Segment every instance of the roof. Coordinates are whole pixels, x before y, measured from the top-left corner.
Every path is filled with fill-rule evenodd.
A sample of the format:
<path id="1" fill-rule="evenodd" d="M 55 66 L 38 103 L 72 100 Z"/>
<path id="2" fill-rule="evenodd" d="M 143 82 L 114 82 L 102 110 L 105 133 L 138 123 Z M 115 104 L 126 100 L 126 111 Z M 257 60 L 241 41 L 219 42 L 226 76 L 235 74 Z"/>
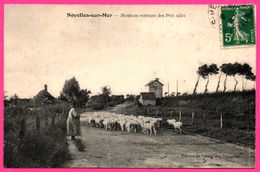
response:
<path id="1" fill-rule="evenodd" d="M 153 80 L 146 84 L 145 86 L 148 86 L 155 82 L 156 82 L 163 86 L 163 85 L 158 79 L 154 79 L 156 80 Z"/>
<path id="2" fill-rule="evenodd" d="M 141 92 L 141 95 L 142 99 L 153 99 L 151 100 L 156 99 L 156 96 L 154 92 Z"/>
<path id="3" fill-rule="evenodd" d="M 46 90 L 42 90 L 33 98 L 31 103 L 33 107 L 34 103 L 35 103 L 35 106 L 42 106 L 44 104 L 62 103 L 64 101 L 59 100 L 54 97 Z"/>

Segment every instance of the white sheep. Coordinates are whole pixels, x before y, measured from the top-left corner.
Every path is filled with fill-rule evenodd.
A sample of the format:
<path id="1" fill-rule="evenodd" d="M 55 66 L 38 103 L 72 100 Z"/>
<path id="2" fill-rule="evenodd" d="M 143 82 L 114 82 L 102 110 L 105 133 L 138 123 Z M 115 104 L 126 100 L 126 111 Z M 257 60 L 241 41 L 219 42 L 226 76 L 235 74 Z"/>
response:
<path id="1" fill-rule="evenodd" d="M 167 120 L 168 124 L 173 126 L 175 130 L 176 133 L 178 128 L 179 132 L 180 130 L 180 135 L 182 132 L 181 128 L 182 126 L 182 122 L 178 122 L 174 119 L 169 119 Z"/>
<path id="2" fill-rule="evenodd" d="M 155 123 L 151 122 L 144 122 L 142 126 L 142 128 L 143 132 L 151 135 L 154 133 L 156 135 L 157 134 L 156 125 Z"/>
<path id="3" fill-rule="evenodd" d="M 182 134 L 181 126 L 182 128 L 182 122 L 174 122 L 173 125 L 175 129 L 176 133 L 177 132 L 176 128 L 177 129 L 181 132 L 179 133 Z"/>
<path id="4" fill-rule="evenodd" d="M 144 133 L 148 132 L 150 135 L 154 133 L 156 136 L 157 132 L 157 128 L 159 128 L 162 120 L 161 118 L 157 118 L 147 117 L 135 115 L 126 115 L 113 113 L 107 112 L 93 112 L 95 113 L 90 113 L 88 117 L 88 122 L 94 126 L 100 128 L 104 127 L 107 130 L 118 130 L 130 132 L 138 132 L 143 131 Z"/>
<path id="5" fill-rule="evenodd" d="M 177 121 L 174 119 L 168 119 L 167 122 L 169 125 L 173 125 L 174 121 L 175 122 Z"/>

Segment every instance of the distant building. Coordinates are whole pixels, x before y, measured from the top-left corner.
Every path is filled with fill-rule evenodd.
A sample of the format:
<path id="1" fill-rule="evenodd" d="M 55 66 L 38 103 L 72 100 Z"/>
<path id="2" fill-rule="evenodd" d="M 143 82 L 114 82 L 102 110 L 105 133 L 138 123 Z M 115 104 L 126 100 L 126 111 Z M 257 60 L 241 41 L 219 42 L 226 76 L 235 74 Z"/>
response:
<path id="1" fill-rule="evenodd" d="M 155 93 L 156 98 L 162 98 L 163 94 L 163 85 L 159 80 L 159 78 L 155 78 L 157 79 L 151 81 L 144 86 L 148 86 L 149 87 L 149 91 L 151 94 L 151 92 Z"/>
<path id="2" fill-rule="evenodd" d="M 44 105 L 51 104 L 63 103 L 63 101 L 57 99 L 51 95 L 48 91 L 47 85 L 44 85 L 44 89 L 40 91 L 39 92 L 31 101 L 30 106 L 33 107 L 40 107 Z"/>
<path id="3" fill-rule="evenodd" d="M 153 106 L 156 105 L 156 96 L 154 92 L 141 92 L 139 101 L 141 104 L 147 106 L 145 105 L 149 105 Z"/>

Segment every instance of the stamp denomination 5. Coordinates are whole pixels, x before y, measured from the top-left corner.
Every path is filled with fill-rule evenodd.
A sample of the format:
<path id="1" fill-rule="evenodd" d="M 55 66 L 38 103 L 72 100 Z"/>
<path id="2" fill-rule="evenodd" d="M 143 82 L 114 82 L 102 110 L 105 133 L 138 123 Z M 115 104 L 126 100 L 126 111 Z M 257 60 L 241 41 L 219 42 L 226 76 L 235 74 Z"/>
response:
<path id="1" fill-rule="evenodd" d="M 254 6 L 252 5 L 236 5 L 232 6 L 222 6 L 221 9 L 221 17 L 222 33 L 222 37 L 223 47 L 233 46 L 250 45 L 255 45 L 256 41 L 255 40 L 255 29 L 254 10 Z"/>

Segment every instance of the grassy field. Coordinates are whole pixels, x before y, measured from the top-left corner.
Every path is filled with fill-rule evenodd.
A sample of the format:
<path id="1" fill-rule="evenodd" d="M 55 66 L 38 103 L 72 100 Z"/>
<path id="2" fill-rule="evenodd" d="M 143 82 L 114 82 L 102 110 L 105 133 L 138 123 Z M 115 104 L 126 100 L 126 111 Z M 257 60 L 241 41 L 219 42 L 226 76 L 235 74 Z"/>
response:
<path id="1" fill-rule="evenodd" d="M 236 92 L 218 93 L 173 97 L 165 98 L 164 102 L 169 102 L 164 105 L 158 106 L 140 107 L 134 102 L 126 102 L 106 110 L 108 111 L 117 113 L 139 115 L 163 118 L 163 127 L 168 128 L 166 120 L 174 118 L 174 119 L 179 120 L 180 114 L 181 111 L 181 120 L 183 123 L 183 130 L 189 133 L 199 134 L 221 140 L 248 146 L 254 148 L 255 146 L 255 91 L 246 91 L 242 92 Z M 194 113 L 193 124 L 192 121 L 192 113 Z M 222 115 L 222 129 L 221 126 L 221 113 Z"/>

